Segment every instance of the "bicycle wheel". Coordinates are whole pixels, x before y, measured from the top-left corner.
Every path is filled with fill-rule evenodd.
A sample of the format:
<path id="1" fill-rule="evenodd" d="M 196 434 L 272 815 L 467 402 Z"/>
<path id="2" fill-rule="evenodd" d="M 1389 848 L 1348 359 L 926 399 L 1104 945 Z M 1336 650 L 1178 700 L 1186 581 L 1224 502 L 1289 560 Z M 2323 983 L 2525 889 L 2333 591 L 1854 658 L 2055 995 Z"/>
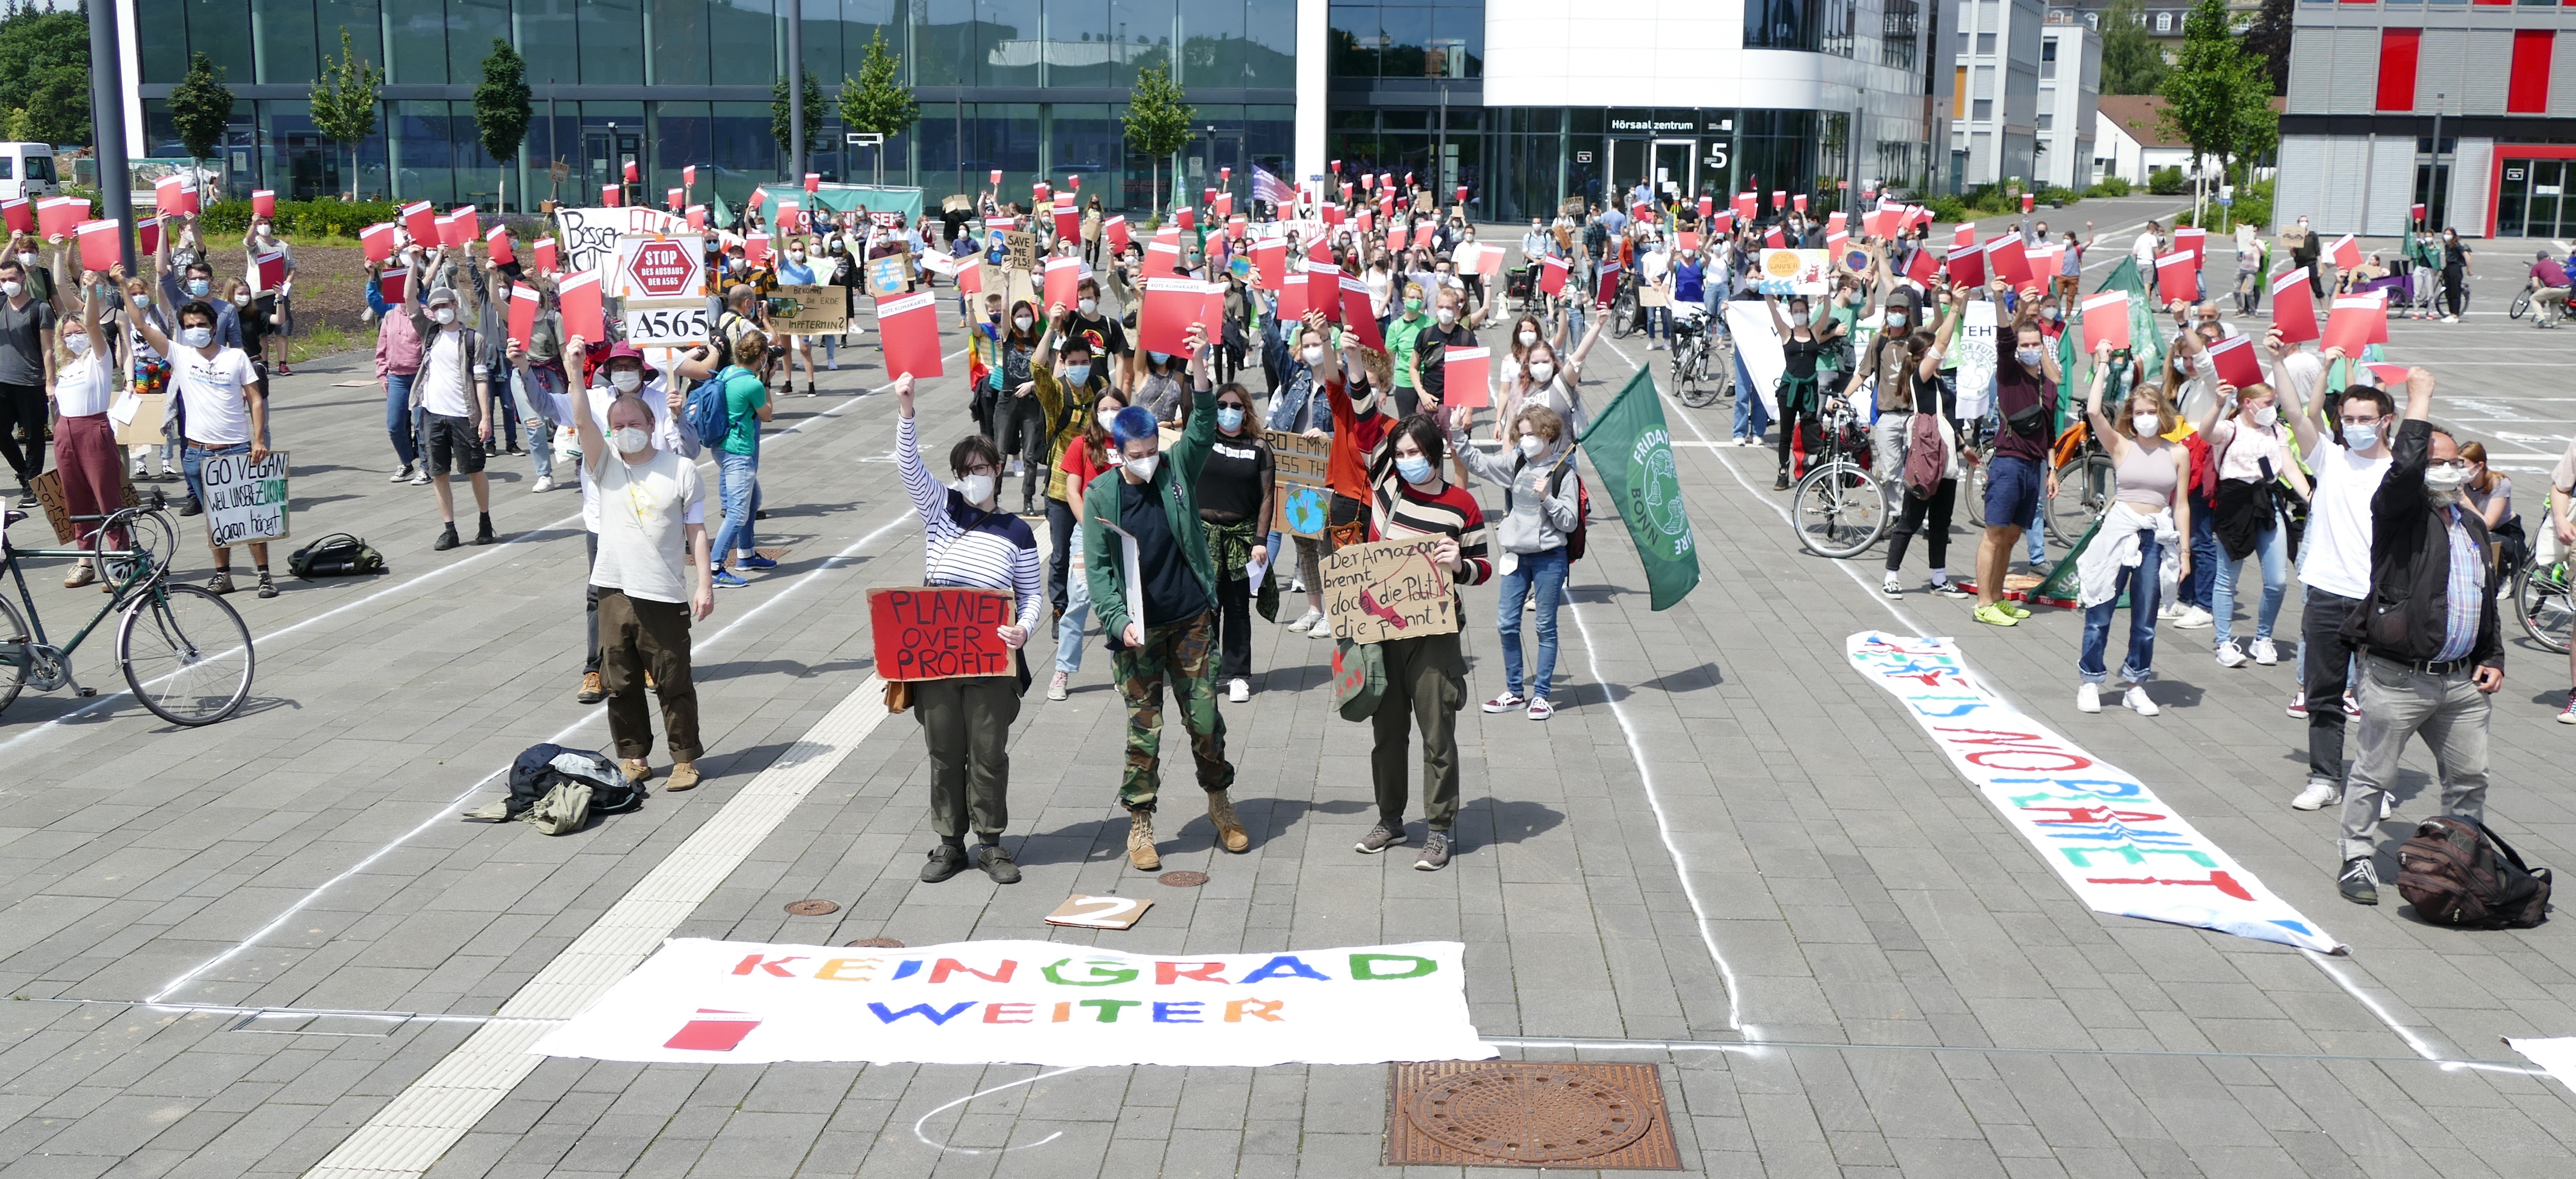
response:
<path id="1" fill-rule="evenodd" d="M 0 711 L 4 711 L 19 695 L 28 677 L 33 657 L 31 649 L 32 633 L 17 609 L 4 598 L 0 598 Z"/>
<path id="2" fill-rule="evenodd" d="M 198 586 L 163 584 L 143 591 L 126 610 L 118 626 L 116 653 L 126 679 L 138 700 L 162 719 L 184 726 L 208 725 L 231 716 L 247 697 L 256 664 L 250 632 L 238 614 L 218 596 Z"/>
<path id="3" fill-rule="evenodd" d="M 2514 585 L 2515 604 L 2522 625 L 2534 640 L 2553 652 L 2564 653 L 2569 649 L 2571 630 L 2576 630 L 2576 601 L 2571 601 L 2570 589 L 2564 579 L 2565 566 L 2561 564 L 2548 569 L 2527 566 L 2517 573 Z"/>
<path id="4" fill-rule="evenodd" d="M 1991 456 L 1981 450 L 1972 448 L 1962 451 L 1961 458 L 1963 474 L 1959 493 L 1966 498 L 1965 511 L 1972 526 L 1982 528 L 1986 526 L 1984 504 L 1988 470 Z"/>
<path id="5" fill-rule="evenodd" d="M 1888 525 L 1886 501 L 1877 481 L 1855 464 L 1839 460 L 1809 471 L 1796 485 L 1792 494 L 1792 523 L 1802 546 L 1821 556 L 1838 559 L 1854 556 L 1876 542 Z"/>
<path id="6" fill-rule="evenodd" d="M 1634 331 L 1637 308 L 1637 297 L 1632 287 L 1623 286 L 1614 299 L 1608 313 L 1611 317 L 1610 330 L 1615 337 L 1626 338 Z"/>
<path id="7" fill-rule="evenodd" d="M 2115 465 L 2106 454 L 2084 454 L 2063 464 L 2057 471 L 2058 495 L 2043 502 L 2044 524 L 2050 538 L 2060 545 L 2072 546 L 2116 498 L 2117 488 Z"/>
<path id="8" fill-rule="evenodd" d="M 2508 311 L 2510 318 L 2520 321 L 2531 309 L 2531 299 L 2530 292 L 2526 290 L 2517 294 L 2509 306 Z"/>

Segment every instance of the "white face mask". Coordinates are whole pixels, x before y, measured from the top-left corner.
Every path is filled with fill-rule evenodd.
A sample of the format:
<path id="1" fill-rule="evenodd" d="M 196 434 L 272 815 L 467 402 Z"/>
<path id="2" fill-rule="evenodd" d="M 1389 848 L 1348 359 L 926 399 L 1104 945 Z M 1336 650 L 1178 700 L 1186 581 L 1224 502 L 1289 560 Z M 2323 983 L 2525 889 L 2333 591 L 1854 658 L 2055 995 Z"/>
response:
<path id="1" fill-rule="evenodd" d="M 452 325 L 456 319 L 456 312 L 452 307 L 440 306 L 432 310 L 431 315 L 434 321 L 441 325 Z"/>
<path id="2" fill-rule="evenodd" d="M 1015 317 L 1013 321 L 1017 330 L 1025 332 L 1032 328 L 1034 320 L 1029 316 L 1023 315 Z"/>
<path id="3" fill-rule="evenodd" d="M 645 429 L 629 426 L 616 429 L 612 435 L 612 442 L 616 449 L 623 454 L 633 454 L 643 452 L 650 448 L 651 436 Z"/>
<path id="4" fill-rule="evenodd" d="M 76 334 L 64 337 L 63 344 L 65 351 L 75 358 L 85 355 L 89 348 L 89 340 L 86 334 Z"/>
<path id="5" fill-rule="evenodd" d="M 1325 355 L 1326 349 L 1320 346 L 1307 346 L 1302 351 L 1304 362 L 1310 367 L 1319 366 Z"/>
<path id="6" fill-rule="evenodd" d="M 1077 307 L 1079 314 L 1087 318 L 1095 315 L 1097 311 L 1097 300 L 1092 298 L 1082 298 L 1077 301 Z"/>
<path id="7" fill-rule="evenodd" d="M 2253 416 L 2256 426 L 2269 429 L 2276 423 L 2278 416 L 2276 408 L 2269 403 L 2255 408 Z"/>
<path id="8" fill-rule="evenodd" d="M 1105 405 L 1096 412 L 1095 417 L 1101 427 L 1105 431 L 1111 429 L 1115 418 L 1121 407 L 1109 406 Z"/>
<path id="9" fill-rule="evenodd" d="M 1519 437 L 1518 446 L 1525 457 L 1535 459 L 1547 449 L 1548 442 L 1533 433 L 1524 433 Z"/>
<path id="10" fill-rule="evenodd" d="M 212 329 L 204 327 L 183 328 L 180 334 L 180 342 L 183 346 L 193 348 L 203 348 L 211 344 L 213 336 Z"/>
<path id="11" fill-rule="evenodd" d="M 988 474 L 975 474 L 966 476 L 952 485 L 969 503 L 977 505 L 985 504 L 993 498 L 996 484 L 994 477 Z"/>
<path id="12" fill-rule="evenodd" d="M 632 393 L 640 388 L 642 381 L 641 373 L 637 371 L 621 370 L 610 373 L 610 384 L 620 393 Z"/>
<path id="13" fill-rule="evenodd" d="M 1534 346 L 1540 336 L 1536 331 L 1528 330 L 1522 330 L 1517 336 L 1519 343 L 1524 347 Z"/>
<path id="14" fill-rule="evenodd" d="M 2427 489 L 2436 492 L 2455 491 L 2465 483 L 2469 471 L 2464 463 L 2438 464 L 2427 466 L 2425 477 Z"/>
<path id="15" fill-rule="evenodd" d="M 246 293 L 236 293 L 231 300 L 237 307 L 248 307 L 252 301 L 252 297 Z"/>
<path id="16" fill-rule="evenodd" d="M 21 252 L 16 256 L 22 267 L 32 269 L 38 264 L 39 256 L 36 252 Z"/>
<path id="17" fill-rule="evenodd" d="M 1151 481 L 1159 462 L 1160 454 L 1150 454 L 1139 457 L 1131 457 L 1124 460 L 1125 468 L 1140 482 Z"/>
<path id="18" fill-rule="evenodd" d="M 1545 385 L 1552 381 L 1556 368 L 1553 362 L 1541 361 L 1529 363 L 1528 368 L 1529 378 L 1534 384 Z"/>
<path id="19" fill-rule="evenodd" d="M 260 224 L 255 227 L 255 232 L 257 236 L 263 239 L 267 239 L 273 237 L 273 226 L 266 224 Z"/>
<path id="20" fill-rule="evenodd" d="M 2141 438 L 2153 437 L 2161 433 L 2158 429 L 2160 418 L 2157 414 L 2133 415 L 2132 423 L 2135 436 Z"/>
<path id="21" fill-rule="evenodd" d="M 14 281 L 0 282 L 0 293 L 10 298 L 15 298 L 23 292 L 23 283 Z"/>
<path id="22" fill-rule="evenodd" d="M 1436 316 L 1438 321 L 1444 328 L 1454 325 L 1458 317 L 1458 313 L 1454 307 L 1445 306 L 1438 309 Z"/>
<path id="23" fill-rule="evenodd" d="M 803 250 L 793 251 L 789 254 L 791 261 L 801 265 L 807 261 L 807 255 Z"/>

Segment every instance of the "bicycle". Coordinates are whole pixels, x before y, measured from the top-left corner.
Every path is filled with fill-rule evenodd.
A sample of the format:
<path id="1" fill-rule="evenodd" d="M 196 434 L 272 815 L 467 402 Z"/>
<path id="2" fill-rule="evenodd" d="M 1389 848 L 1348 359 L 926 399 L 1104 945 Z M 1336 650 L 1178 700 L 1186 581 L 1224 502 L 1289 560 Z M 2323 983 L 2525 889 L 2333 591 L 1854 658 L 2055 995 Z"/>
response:
<path id="1" fill-rule="evenodd" d="M 1732 389 L 1734 377 L 1731 347 L 1707 333 L 1705 316 L 1699 313 L 1677 316 L 1673 328 L 1672 363 L 1676 394 L 1686 407 L 1704 408 L 1715 404 Z"/>
<path id="2" fill-rule="evenodd" d="M 1609 326 L 1614 337 L 1624 339 L 1637 329 L 1639 314 L 1637 284 L 1632 272 L 1623 271 L 1617 281 L 1617 290 L 1610 304 L 1608 314 L 1612 317 Z"/>
<path id="3" fill-rule="evenodd" d="M 1870 452 L 1847 402 L 1837 397 L 1826 406 L 1821 416 L 1825 446 L 1792 490 L 1791 524 L 1802 546 L 1821 556 L 1839 559 L 1854 556 L 1876 542 L 1889 526 L 1887 498 L 1879 483 L 1857 458 Z"/>
<path id="4" fill-rule="evenodd" d="M 1962 474 L 1959 491 L 1966 501 L 1965 507 L 1970 524 L 1977 528 L 1987 527 L 1984 506 L 1993 447 L 1990 422 L 1982 420 L 1967 424 L 1959 451 L 1959 458 Z"/>
<path id="5" fill-rule="evenodd" d="M 2088 423 L 2078 419 L 2061 434 L 2051 450 L 2056 460 L 2057 495 L 2043 502 L 2044 527 L 2052 540 L 2063 546 L 2073 546 L 2114 501 L 2117 494 L 2116 464 L 2091 433 Z"/>
<path id="6" fill-rule="evenodd" d="M 0 710 L 5 710 L 30 683 L 43 692 L 70 686 L 77 697 L 94 697 L 98 690 L 81 686 L 71 672 L 71 656 L 110 614 L 121 614 L 115 633 L 115 657 L 131 691 L 151 712 L 170 723 L 190 727 L 212 724 L 234 715 L 246 700 L 256 667 L 252 636 L 239 614 L 219 596 L 199 586 L 171 583 L 168 557 L 176 550 L 178 534 L 157 488 L 148 505 L 122 509 L 104 517 L 88 548 L 18 548 L 10 544 L 5 530 L 27 516 L 14 508 L 0 514 L 0 566 L 14 580 L 24 612 L 0 595 Z M 107 600 L 94 617 L 59 648 L 48 639 L 26 579 L 25 558 L 88 558 L 108 585 Z M 124 537 L 130 547 L 110 548 L 110 537 Z"/>

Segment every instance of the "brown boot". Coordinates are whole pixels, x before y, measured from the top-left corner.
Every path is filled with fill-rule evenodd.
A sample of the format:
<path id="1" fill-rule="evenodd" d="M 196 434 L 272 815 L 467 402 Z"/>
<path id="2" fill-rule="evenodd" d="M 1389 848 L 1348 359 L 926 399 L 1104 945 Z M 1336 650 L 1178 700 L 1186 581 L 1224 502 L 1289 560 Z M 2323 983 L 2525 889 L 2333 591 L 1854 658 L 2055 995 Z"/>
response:
<path id="1" fill-rule="evenodd" d="M 652 772 L 648 762 L 643 759 L 629 759 L 621 762 L 621 769 L 629 784 L 635 786 L 640 786 L 651 778 Z"/>
<path id="2" fill-rule="evenodd" d="M 1248 835 L 1237 816 L 1230 800 L 1228 791 L 1221 789 L 1207 793 L 1209 817 L 1217 829 L 1219 843 L 1226 851 L 1238 853 L 1246 851 L 1249 845 Z"/>
<path id="3" fill-rule="evenodd" d="M 691 789 L 700 783 L 702 775 L 696 770 L 693 762 L 676 762 L 667 777 L 665 787 L 666 792 L 681 792 Z"/>
<path id="4" fill-rule="evenodd" d="M 606 698 L 606 692 L 601 672 L 585 672 L 576 696 L 577 702 L 585 705 L 598 703 Z"/>
<path id="5" fill-rule="evenodd" d="M 1135 869 L 1150 872 L 1160 870 L 1160 861 L 1155 846 L 1155 838 L 1151 812 L 1142 810 L 1131 811 L 1131 827 L 1127 843 L 1128 858 Z"/>

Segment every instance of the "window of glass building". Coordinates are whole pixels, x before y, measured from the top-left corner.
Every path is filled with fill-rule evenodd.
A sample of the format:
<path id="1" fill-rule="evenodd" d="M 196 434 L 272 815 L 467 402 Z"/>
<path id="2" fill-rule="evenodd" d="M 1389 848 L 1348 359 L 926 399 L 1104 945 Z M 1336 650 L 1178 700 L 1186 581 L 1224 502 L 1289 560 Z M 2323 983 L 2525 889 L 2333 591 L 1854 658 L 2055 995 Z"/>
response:
<path id="1" fill-rule="evenodd" d="M 1816 49 L 1820 24 L 1818 10 L 1820 0 L 1745 0 L 1745 48 L 1811 50 Z"/>
<path id="2" fill-rule="evenodd" d="M 1909 71 L 1916 67 L 1920 18 L 1917 0 L 1882 0 L 1881 14 L 1881 64 Z"/>

